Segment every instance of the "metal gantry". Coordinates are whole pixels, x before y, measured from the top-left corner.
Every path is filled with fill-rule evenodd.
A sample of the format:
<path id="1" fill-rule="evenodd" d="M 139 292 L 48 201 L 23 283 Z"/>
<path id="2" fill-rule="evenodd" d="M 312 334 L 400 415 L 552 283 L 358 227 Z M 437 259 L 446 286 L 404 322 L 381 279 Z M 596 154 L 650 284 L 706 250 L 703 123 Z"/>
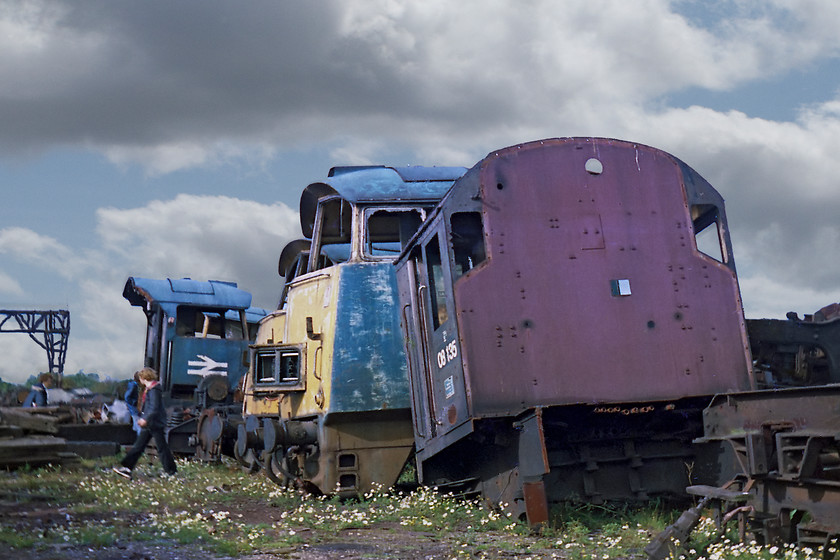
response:
<path id="1" fill-rule="evenodd" d="M 67 345 L 67 339 L 70 329 L 70 315 L 68 310 L 48 310 L 44 311 L 32 310 L 0 310 L 0 333 L 25 333 L 48 353 L 49 373 L 62 375 L 65 361 Z"/>

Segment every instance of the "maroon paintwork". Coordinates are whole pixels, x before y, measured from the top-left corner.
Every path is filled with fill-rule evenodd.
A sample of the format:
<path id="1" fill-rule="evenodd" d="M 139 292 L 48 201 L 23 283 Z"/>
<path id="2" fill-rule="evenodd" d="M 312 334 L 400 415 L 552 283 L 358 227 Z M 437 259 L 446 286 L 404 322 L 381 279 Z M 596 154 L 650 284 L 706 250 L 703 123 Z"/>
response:
<path id="1" fill-rule="evenodd" d="M 748 352 L 735 269 L 694 250 L 694 239 L 684 184 L 687 167 L 670 155 L 652 148 L 615 140 L 563 139 L 522 145 L 495 152 L 482 162 L 479 185 L 489 259 L 454 283 L 459 335 L 464 357 L 472 415 L 515 412 L 536 405 L 664 400 L 750 388 Z M 631 295 L 613 296 L 611 281 L 629 279 Z M 604 171 L 596 175 L 584 169 L 590 157 L 601 161 Z M 701 187 L 706 198 L 718 194 L 695 174 L 693 188 Z"/>
<path id="2" fill-rule="evenodd" d="M 647 146 L 609 139 L 569 138 L 526 143 L 491 153 L 457 181 L 396 263 L 411 390 L 418 473 L 424 483 L 460 485 L 457 491 L 478 491 L 490 502 L 503 503 L 535 524 L 546 520 L 547 503 L 572 498 L 600 503 L 610 499 L 648 500 L 651 495 L 682 494 L 687 480 L 713 480 L 720 474 L 712 464 L 696 458 L 690 442 L 702 434 L 701 410 L 715 393 L 754 388 L 745 325 L 722 197 L 692 169 L 669 154 Z"/>

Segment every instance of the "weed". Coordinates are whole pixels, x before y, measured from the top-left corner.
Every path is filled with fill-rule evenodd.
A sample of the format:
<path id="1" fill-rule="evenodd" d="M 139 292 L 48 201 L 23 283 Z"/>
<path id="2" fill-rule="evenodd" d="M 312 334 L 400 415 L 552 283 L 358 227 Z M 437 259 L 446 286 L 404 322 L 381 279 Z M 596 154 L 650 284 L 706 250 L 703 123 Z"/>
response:
<path id="1" fill-rule="evenodd" d="M 59 468 L 22 469 L 0 479 L 0 495 L 30 510 L 30 517 L 0 516 L 0 549 L 18 551 L 53 545 L 108 547 L 125 540 L 188 544 L 207 550 L 207 556 L 278 552 L 284 554 L 299 547 L 335 541 L 342 532 L 375 529 L 396 541 L 413 534 L 416 541 L 405 544 L 405 551 L 431 543 L 444 547 L 449 558 L 490 558 L 509 555 L 525 558 L 605 559 L 643 557 L 646 544 L 672 521 L 674 514 L 656 503 L 643 508 L 620 506 L 567 505 L 553 510 L 551 525 L 534 535 L 526 525 L 478 503 L 445 495 L 423 487 L 409 493 L 377 489 L 358 499 L 317 497 L 276 486 L 265 477 L 249 475 L 231 463 L 209 464 L 179 460 L 177 478 L 160 478 L 157 464 L 140 463 L 130 482 L 109 472 L 115 458 Z M 761 560 L 772 558 L 817 558 L 818 551 L 737 543 L 730 533 L 718 540 L 712 521 L 704 520 L 677 557 L 684 560 L 734 558 Z"/>

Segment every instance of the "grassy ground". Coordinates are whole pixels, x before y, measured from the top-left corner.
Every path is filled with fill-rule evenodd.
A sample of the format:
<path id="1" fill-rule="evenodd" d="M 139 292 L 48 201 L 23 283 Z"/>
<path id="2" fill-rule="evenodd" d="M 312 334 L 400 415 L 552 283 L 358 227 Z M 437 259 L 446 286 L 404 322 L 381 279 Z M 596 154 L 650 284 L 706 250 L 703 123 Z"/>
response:
<path id="1" fill-rule="evenodd" d="M 0 474 L 0 557 L 45 560 L 62 558 L 183 560 L 221 558 L 257 559 L 290 558 L 305 560 L 344 558 L 399 558 L 405 560 L 445 558 L 554 558 L 575 559 L 646 558 L 643 548 L 674 516 L 654 506 L 642 510 L 610 509 L 586 506 L 557 509 L 552 526 L 537 534 L 523 524 L 474 503 L 444 496 L 425 488 L 406 494 L 376 492 L 354 501 L 312 497 L 276 487 L 262 475 L 248 475 L 230 463 L 213 465 L 181 461 L 177 478 L 161 477 L 159 465 L 142 462 L 129 482 L 110 471 L 114 458 L 55 468 L 26 469 Z M 713 526 L 707 521 L 678 555 L 687 558 L 808 558 L 817 556 L 804 550 L 736 544 L 725 538 L 712 545 Z"/>

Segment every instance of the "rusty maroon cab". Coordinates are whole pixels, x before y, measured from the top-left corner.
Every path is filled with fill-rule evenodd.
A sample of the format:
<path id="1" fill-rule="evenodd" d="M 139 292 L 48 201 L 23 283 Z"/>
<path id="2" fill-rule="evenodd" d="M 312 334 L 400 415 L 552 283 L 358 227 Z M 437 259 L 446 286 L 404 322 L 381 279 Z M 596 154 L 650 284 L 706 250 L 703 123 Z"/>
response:
<path id="1" fill-rule="evenodd" d="M 545 520 L 549 502 L 570 499 L 597 502 L 684 494 L 685 486 L 709 474 L 696 462 L 690 441 L 703 434 L 702 411 L 713 394 L 754 388 L 745 325 L 722 197 L 706 180 L 680 160 L 660 150 L 634 143 L 601 138 L 565 138 L 531 142 L 492 152 L 458 180 L 395 263 L 408 362 L 418 471 L 421 482 L 476 492 L 535 523 Z"/>

